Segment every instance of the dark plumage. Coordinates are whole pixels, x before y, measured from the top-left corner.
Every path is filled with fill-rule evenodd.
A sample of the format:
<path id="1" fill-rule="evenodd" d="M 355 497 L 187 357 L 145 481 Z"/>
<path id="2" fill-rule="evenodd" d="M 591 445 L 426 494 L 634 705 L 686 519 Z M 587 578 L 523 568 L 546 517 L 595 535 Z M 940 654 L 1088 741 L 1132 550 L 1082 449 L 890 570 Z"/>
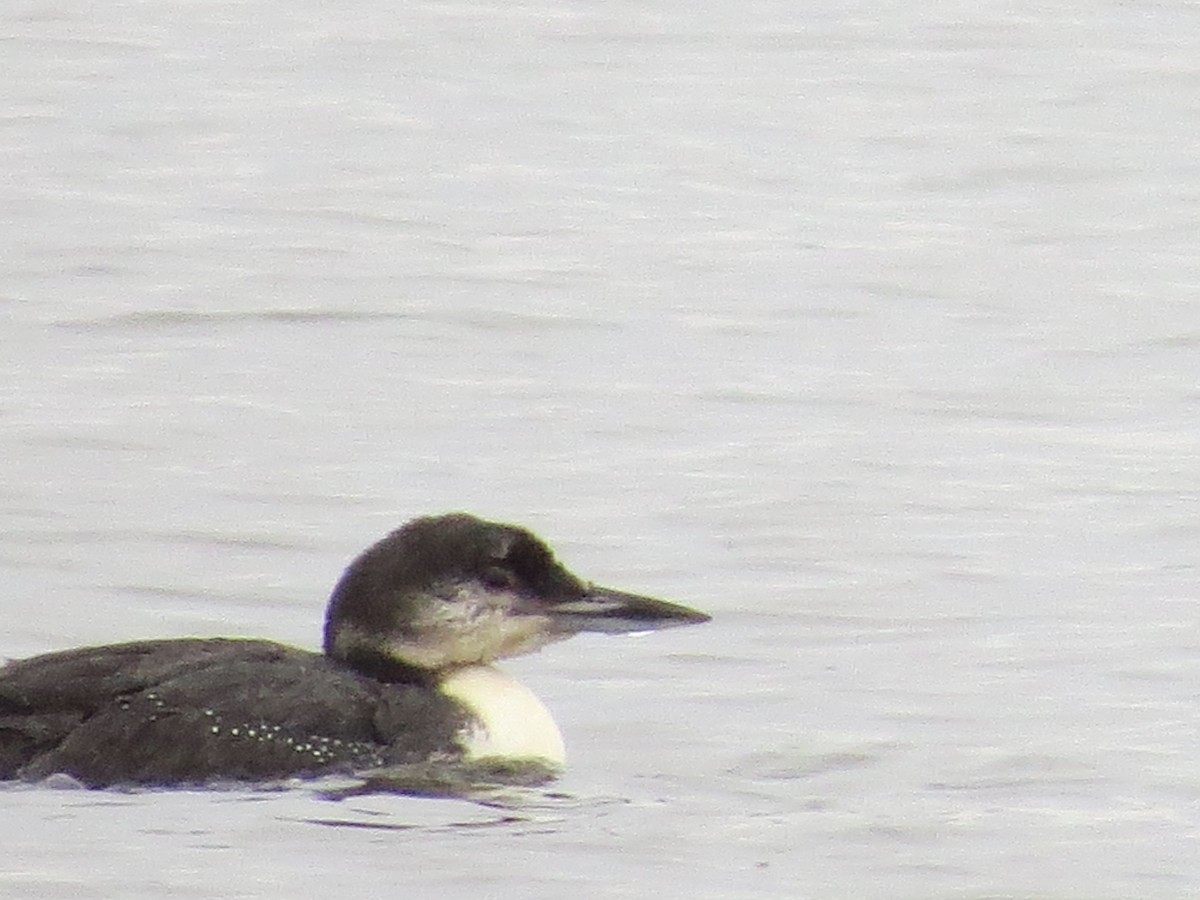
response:
<path id="1" fill-rule="evenodd" d="M 117 783 L 166 784 L 217 779 L 255 780 L 416 761 L 441 753 L 453 756 L 454 737 L 468 716 L 458 703 L 421 685 L 387 683 L 368 678 L 320 655 L 265 641 L 230 639 L 186 639 L 150 641 L 60 652 L 12 663 L 0 670 L 0 778 L 38 778 L 63 771 L 93 786 Z"/>

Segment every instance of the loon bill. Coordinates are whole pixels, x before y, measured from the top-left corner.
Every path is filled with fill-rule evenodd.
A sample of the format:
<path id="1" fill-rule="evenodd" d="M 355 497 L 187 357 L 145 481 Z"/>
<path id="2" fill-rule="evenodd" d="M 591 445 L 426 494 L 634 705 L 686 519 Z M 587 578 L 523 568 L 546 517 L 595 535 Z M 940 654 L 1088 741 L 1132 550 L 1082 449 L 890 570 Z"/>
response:
<path id="1" fill-rule="evenodd" d="M 264 640 L 220 638 L 154 640 L 68 650 L 12 662 L 0 668 L 0 779 L 38 779 L 62 772 L 89 786 L 202 784 L 216 780 L 258 781 L 435 761 L 531 760 L 559 770 L 566 762 L 562 739 L 550 714 L 530 690 L 490 665 L 496 660 L 529 652 L 582 631 L 627 632 L 706 622 L 709 616 L 684 606 L 589 584 L 565 569 L 542 541 L 526 529 L 460 513 L 414 519 L 372 546 L 350 563 L 328 601 L 322 655 Z"/>

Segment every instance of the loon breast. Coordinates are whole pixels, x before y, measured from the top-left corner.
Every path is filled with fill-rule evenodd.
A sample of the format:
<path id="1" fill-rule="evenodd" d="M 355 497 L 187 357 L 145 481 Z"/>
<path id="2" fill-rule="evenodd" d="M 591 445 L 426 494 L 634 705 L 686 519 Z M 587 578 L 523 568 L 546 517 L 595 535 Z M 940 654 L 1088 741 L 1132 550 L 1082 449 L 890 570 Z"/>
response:
<path id="1" fill-rule="evenodd" d="M 471 721 L 460 733 L 459 741 L 467 760 L 495 759 L 544 762 L 558 769 L 566 764 L 565 746 L 560 732 L 549 711 L 531 690 L 497 668 L 487 665 L 473 665 L 457 669 L 440 681 L 439 692 L 463 705 L 471 715 Z"/>

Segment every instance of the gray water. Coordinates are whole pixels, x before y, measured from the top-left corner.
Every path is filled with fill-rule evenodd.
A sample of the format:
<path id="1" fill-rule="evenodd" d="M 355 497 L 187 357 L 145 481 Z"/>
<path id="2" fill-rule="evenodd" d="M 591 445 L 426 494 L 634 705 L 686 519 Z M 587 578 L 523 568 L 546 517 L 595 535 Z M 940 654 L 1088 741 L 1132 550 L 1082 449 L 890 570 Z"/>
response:
<path id="1" fill-rule="evenodd" d="M 27 898 L 364 896 L 459 897 L 1183 898 L 1200 895 L 1200 653 L 1196 556 L 1200 527 L 1200 7 L 1186 2 L 381 4 L 9 0 L 0 11 L 0 500 L 1 654 L 14 658 L 73 645 L 155 636 L 242 634 L 316 646 L 324 597 L 349 557 L 411 515 L 460 509 L 533 527 L 583 576 L 709 610 L 712 624 L 635 639 L 580 638 L 507 665 L 555 710 L 573 759 L 555 792 L 512 796 L 505 807 L 388 796 L 329 802 L 312 790 L 112 793 L 20 788 L 0 792 L 0 895 Z"/>

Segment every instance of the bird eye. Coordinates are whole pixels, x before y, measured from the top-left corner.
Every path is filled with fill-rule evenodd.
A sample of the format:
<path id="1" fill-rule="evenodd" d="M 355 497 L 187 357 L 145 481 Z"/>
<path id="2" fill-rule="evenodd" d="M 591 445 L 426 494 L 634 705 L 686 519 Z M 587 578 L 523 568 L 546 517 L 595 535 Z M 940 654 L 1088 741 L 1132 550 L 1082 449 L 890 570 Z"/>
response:
<path id="1" fill-rule="evenodd" d="M 517 583 L 517 579 L 514 573 L 508 569 L 498 566 L 494 566 L 486 568 L 482 574 L 482 580 L 488 587 L 496 589 L 510 589 L 515 587 Z"/>

